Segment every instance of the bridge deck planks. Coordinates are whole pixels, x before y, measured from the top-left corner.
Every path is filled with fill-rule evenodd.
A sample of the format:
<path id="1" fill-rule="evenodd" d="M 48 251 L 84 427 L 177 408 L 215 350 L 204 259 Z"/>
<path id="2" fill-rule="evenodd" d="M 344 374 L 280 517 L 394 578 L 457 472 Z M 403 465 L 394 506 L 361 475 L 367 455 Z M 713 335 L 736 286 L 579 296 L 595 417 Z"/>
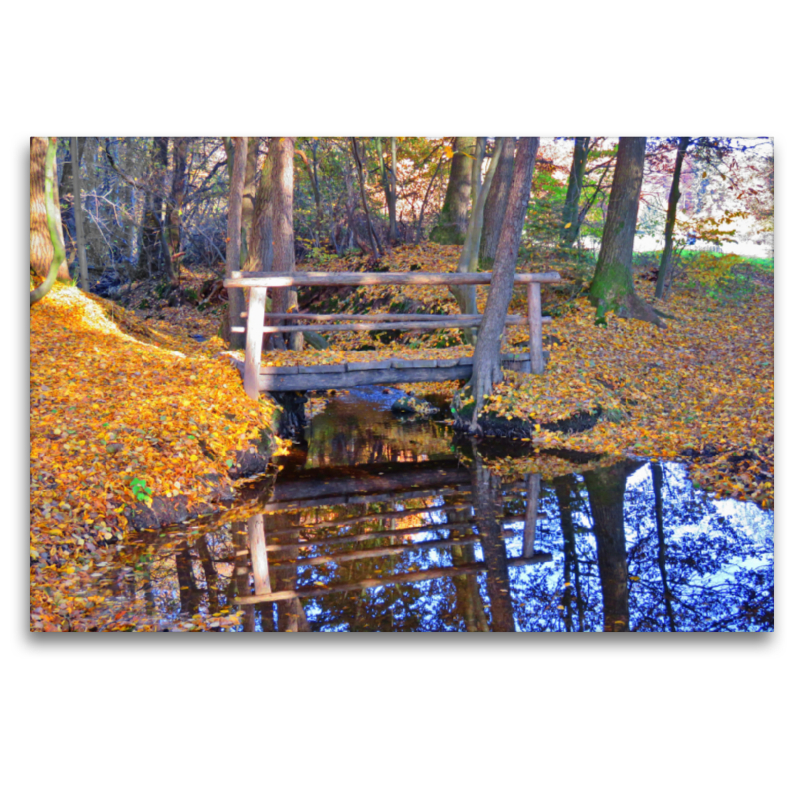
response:
<path id="1" fill-rule="evenodd" d="M 295 366 L 261 366 L 258 378 L 258 388 L 260 392 L 301 391 L 350 388 L 369 385 L 402 383 L 433 382 L 468 379 L 472 373 L 472 357 L 463 357 L 458 359 L 418 360 L 406 360 L 394 358 L 383 361 Z M 505 368 L 526 371 L 530 363 L 530 356 L 526 353 L 501 354 L 501 362 Z M 231 356 L 233 362 L 244 375 L 244 363 L 238 358 Z"/>

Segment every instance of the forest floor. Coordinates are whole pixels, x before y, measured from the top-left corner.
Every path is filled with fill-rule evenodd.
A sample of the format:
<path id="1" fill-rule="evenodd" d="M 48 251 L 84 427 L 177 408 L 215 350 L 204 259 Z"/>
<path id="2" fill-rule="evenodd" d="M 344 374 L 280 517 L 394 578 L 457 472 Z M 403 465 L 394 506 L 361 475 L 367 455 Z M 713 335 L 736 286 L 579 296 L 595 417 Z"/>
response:
<path id="1" fill-rule="evenodd" d="M 31 312 L 31 627 L 36 630 L 69 630 L 73 618 L 91 613 L 105 598 L 79 597 L 74 589 L 91 583 L 91 573 L 128 529 L 127 509 L 148 497 L 180 497 L 188 508 L 205 504 L 211 493 L 229 488 L 228 473 L 237 454 L 249 449 L 261 430 L 275 426 L 275 407 L 269 400 L 251 401 L 244 393 L 239 372 L 222 356 L 224 344 L 217 334 L 226 307 L 203 296 L 214 273 L 199 272 L 183 276 L 184 293 L 193 300 L 174 307 L 148 284 L 133 285 L 124 296 L 126 307 L 58 285 Z M 542 376 L 506 372 L 506 381 L 485 399 L 487 412 L 499 419 L 532 422 L 530 459 L 541 449 L 565 448 L 609 455 L 685 461 L 696 484 L 717 496 L 753 501 L 768 509 L 774 503 L 773 304 L 771 276 L 760 274 L 744 294 L 726 294 L 698 281 L 684 280 L 659 309 L 671 315 L 665 328 L 609 315 L 607 328 L 594 325 L 594 310 L 585 299 L 586 274 L 565 264 L 519 264 L 519 272 L 558 268 L 565 282 L 544 288 L 543 311 L 554 318 L 544 329 L 549 360 Z M 421 336 L 417 333 L 399 336 L 344 333 L 328 337 L 334 347 L 328 350 L 266 351 L 264 364 L 304 364 L 392 356 L 417 358 L 472 354 L 458 331 L 447 330 Z M 439 287 L 365 287 L 341 292 L 302 290 L 300 308 L 320 313 L 458 313 L 454 299 Z M 453 271 L 460 248 L 427 245 L 396 248 L 381 264 L 388 270 Z M 539 426 L 601 408 L 600 422 L 582 433 L 562 434 Z M 300 266 L 310 270 L 352 271 L 368 268 L 364 259 L 353 257 Z M 406 390 L 454 394 L 460 383 L 412 384 Z M 509 474 L 526 472 L 525 456 L 495 463 L 494 468 Z M 506 348 L 527 347 L 527 328 L 510 328 Z M 644 271 L 636 275 L 637 292 L 649 302 L 654 286 Z M 510 313 L 525 313 L 524 291 L 515 291 Z M 486 290 L 478 290 L 479 308 L 485 302 Z"/>

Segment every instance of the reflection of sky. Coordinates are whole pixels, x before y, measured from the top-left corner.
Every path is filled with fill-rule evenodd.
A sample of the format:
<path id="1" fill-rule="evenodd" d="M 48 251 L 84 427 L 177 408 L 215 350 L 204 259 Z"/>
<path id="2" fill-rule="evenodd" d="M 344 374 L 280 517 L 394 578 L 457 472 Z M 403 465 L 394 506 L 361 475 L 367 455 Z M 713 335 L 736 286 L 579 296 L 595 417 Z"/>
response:
<path id="1" fill-rule="evenodd" d="M 676 627 L 680 630 L 731 629 L 770 629 L 774 515 L 750 503 L 714 499 L 693 487 L 683 465 L 663 464 L 663 498 L 668 585 L 672 593 Z M 406 551 L 398 555 L 311 566 L 302 564 L 303 558 L 384 546 L 391 535 L 396 541 L 417 542 L 448 540 L 455 518 L 436 506 L 472 502 L 467 488 L 454 493 L 428 495 L 423 508 L 415 509 L 416 502 L 370 503 L 369 514 L 414 509 L 419 518 L 414 525 L 428 525 L 432 529 L 407 536 L 401 528 L 362 527 L 359 523 L 313 522 L 336 513 L 343 519 L 354 515 L 352 506 L 311 508 L 298 512 L 297 522 L 322 531 L 329 538 L 374 530 L 380 536 L 358 545 L 304 545 L 296 571 L 298 589 L 357 581 L 367 577 L 454 566 L 454 551 L 450 546 Z M 463 630 L 454 580 L 450 577 L 325 596 L 302 601 L 311 627 L 322 630 L 351 630 L 358 616 L 360 629 Z M 518 630 L 564 630 L 569 613 L 576 625 L 575 568 L 570 572 L 571 598 L 565 596 L 565 545 L 554 484 L 542 480 L 535 550 L 552 554 L 552 561 L 509 568 L 508 581 Z M 624 509 L 631 629 L 666 630 L 663 581 L 658 564 L 658 546 L 652 478 L 649 465 L 643 466 L 627 478 Z M 575 483 L 579 496 L 570 501 L 586 630 L 603 630 L 603 613 L 601 583 L 586 483 L 579 474 Z M 173 550 L 160 555 L 157 548 L 149 568 L 155 617 L 168 624 L 187 617 L 181 611 Z M 204 534 L 212 556 L 220 566 L 219 590 L 226 598 L 233 569 L 231 528 L 225 527 Z M 523 522 L 504 522 L 506 553 L 510 559 L 523 555 Z M 510 516 L 524 513 L 526 498 L 521 486 L 504 491 L 505 509 Z M 479 591 L 488 617 L 491 612 L 486 573 L 477 573 L 470 579 Z M 129 577 L 137 582 L 139 597 L 144 596 L 144 574 L 126 567 Z M 195 553 L 192 564 L 197 584 L 204 588 L 205 577 Z M 470 545 L 476 561 L 484 558 L 479 541 Z M 199 607 L 203 616 L 210 613 L 206 594 Z M 474 525 L 462 533 L 479 533 Z"/>

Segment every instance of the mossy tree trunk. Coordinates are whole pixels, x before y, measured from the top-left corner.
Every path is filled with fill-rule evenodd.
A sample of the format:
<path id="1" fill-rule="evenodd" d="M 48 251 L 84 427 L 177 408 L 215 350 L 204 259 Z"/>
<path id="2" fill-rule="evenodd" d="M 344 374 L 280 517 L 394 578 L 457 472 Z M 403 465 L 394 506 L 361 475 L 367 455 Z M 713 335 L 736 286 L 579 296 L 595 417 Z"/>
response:
<path id="1" fill-rule="evenodd" d="M 54 249 L 49 229 L 45 193 L 46 164 L 49 143 L 47 137 L 32 137 L 30 141 L 30 267 L 38 277 L 45 279 L 50 275 L 54 254 Z M 62 254 L 62 259 L 57 266 L 55 279 L 66 282 L 70 280 L 68 264 L 64 254 L 65 250 L 57 190 L 56 161 L 54 153 L 50 169 L 54 171 L 50 177 L 53 182 L 53 195 L 55 204 L 56 226 Z"/>
<path id="2" fill-rule="evenodd" d="M 594 277 L 589 289 L 589 298 L 597 310 L 597 321 L 604 324 L 606 312 L 613 311 L 620 317 L 641 319 L 663 327 L 664 323 L 650 306 L 639 298 L 635 293 L 632 270 L 632 260 L 640 193 L 643 178 L 646 144 L 646 137 L 621 137 L 609 201 L 609 206 Z"/>
<path id="3" fill-rule="evenodd" d="M 655 299 L 662 299 L 665 283 L 671 272 L 673 245 L 673 236 L 676 219 L 678 202 L 680 197 L 680 181 L 682 166 L 690 141 L 690 137 L 680 137 L 679 140 L 673 177 L 668 203 L 668 209 L 666 222 L 664 247 L 659 268 L 655 292 Z"/>
<path id="4" fill-rule="evenodd" d="M 481 432 L 477 420 L 483 404 L 484 395 L 490 395 L 493 386 L 503 380 L 500 358 L 501 341 L 504 331 L 506 314 L 513 290 L 516 264 L 525 216 L 529 200 L 535 160 L 539 144 L 539 137 L 521 137 L 518 142 L 511 185 L 506 212 L 497 251 L 489 294 L 479 330 L 473 361 L 473 374 L 468 388 L 475 403 L 471 424 L 472 432 Z"/>
<path id="5" fill-rule="evenodd" d="M 568 182 L 567 194 L 562 214 L 561 242 L 564 247 L 571 247 L 578 238 L 580 227 L 579 203 L 590 146 L 590 137 L 574 137 L 574 154 Z"/>
<path id="6" fill-rule="evenodd" d="M 429 237 L 431 241 L 441 244 L 463 244 L 466 237 L 470 204 L 472 163 L 477 137 L 455 137 L 453 144 L 453 155 L 446 194 L 437 225 L 432 229 Z"/>
<path id="7" fill-rule="evenodd" d="M 508 200 L 513 173 L 515 145 L 516 141 L 515 137 L 505 137 L 497 140 L 495 146 L 501 148 L 497 170 L 490 187 L 485 207 L 479 257 L 480 268 L 491 270 L 493 266 Z"/>

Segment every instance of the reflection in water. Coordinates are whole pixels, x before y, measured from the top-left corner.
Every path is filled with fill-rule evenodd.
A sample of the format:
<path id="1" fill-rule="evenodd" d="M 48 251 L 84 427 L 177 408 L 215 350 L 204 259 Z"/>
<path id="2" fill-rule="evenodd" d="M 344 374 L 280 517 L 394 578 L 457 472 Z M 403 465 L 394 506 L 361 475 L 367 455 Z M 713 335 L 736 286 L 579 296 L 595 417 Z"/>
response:
<path id="1" fill-rule="evenodd" d="M 168 630 L 197 615 L 207 619 L 233 605 L 243 610 L 237 630 L 254 631 L 753 631 L 773 628 L 772 514 L 734 501 L 715 502 L 693 489 L 680 465 L 645 464 L 627 459 L 598 466 L 550 457 L 521 480 L 503 483 L 486 465 L 484 449 L 469 441 L 457 448 L 446 424 L 395 421 L 385 407 L 394 397 L 376 392 L 339 399 L 311 423 L 308 452 L 289 456 L 258 512 L 245 523 L 146 538 L 131 545 L 112 569 L 115 591 Z"/>

